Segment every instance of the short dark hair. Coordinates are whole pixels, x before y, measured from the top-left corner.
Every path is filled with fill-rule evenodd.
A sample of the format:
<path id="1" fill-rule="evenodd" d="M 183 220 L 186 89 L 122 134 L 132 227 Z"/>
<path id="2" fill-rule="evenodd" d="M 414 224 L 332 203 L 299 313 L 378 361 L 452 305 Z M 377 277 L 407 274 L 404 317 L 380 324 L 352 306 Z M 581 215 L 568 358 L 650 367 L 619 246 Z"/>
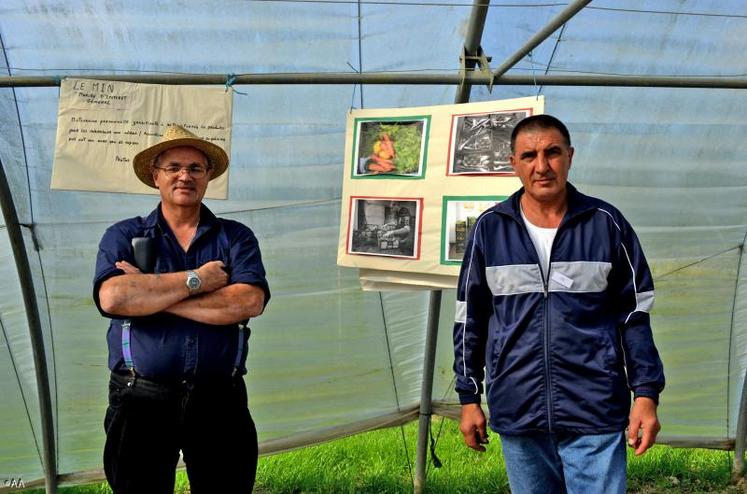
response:
<path id="1" fill-rule="evenodd" d="M 546 114 L 540 114 L 527 117 L 520 121 L 514 128 L 511 135 L 511 148 L 512 154 L 515 150 L 515 144 L 518 134 L 524 131 L 536 129 L 546 129 L 555 128 L 561 133 L 569 147 L 571 146 L 571 141 L 570 134 L 567 128 L 560 120 L 553 116 Z"/>

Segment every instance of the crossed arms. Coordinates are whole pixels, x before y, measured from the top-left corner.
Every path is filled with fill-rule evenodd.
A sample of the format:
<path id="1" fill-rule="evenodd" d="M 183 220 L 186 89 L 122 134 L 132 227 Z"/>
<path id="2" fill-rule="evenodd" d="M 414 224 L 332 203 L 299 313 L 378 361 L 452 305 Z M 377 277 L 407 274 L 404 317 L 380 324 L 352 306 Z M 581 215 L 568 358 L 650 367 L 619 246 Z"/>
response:
<path id="1" fill-rule="evenodd" d="M 136 267 L 125 261 L 116 261 L 115 266 L 126 273 L 106 279 L 99 288 L 99 301 L 102 309 L 109 314 L 125 317 L 145 316 L 161 312 L 166 312 L 188 319 L 208 324 L 223 325 L 233 324 L 261 314 L 264 309 L 265 295 L 263 290 L 258 286 L 242 283 L 228 284 L 228 275 L 223 268 L 225 264 L 221 261 L 209 261 L 195 270 L 202 281 L 202 285 L 198 293 L 191 295 L 186 285 L 186 271 L 156 274 L 144 274 Z"/>

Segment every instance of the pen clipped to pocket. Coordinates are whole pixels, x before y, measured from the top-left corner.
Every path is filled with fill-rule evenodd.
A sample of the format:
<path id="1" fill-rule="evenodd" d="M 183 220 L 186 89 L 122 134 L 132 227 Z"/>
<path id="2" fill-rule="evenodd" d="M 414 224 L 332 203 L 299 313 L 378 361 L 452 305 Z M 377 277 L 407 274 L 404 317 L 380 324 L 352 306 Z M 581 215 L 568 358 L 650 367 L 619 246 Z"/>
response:
<path id="1" fill-rule="evenodd" d="M 154 238 L 146 237 L 133 237 L 132 242 L 133 255 L 136 266 L 143 273 L 151 273 L 154 271 L 156 260 L 156 246 Z"/>

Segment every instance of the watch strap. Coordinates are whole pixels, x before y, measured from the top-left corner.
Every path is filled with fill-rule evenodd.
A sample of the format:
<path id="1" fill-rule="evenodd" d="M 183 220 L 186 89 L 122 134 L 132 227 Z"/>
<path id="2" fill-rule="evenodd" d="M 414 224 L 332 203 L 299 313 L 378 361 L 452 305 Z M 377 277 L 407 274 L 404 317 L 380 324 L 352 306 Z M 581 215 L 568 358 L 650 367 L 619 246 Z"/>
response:
<path id="1" fill-rule="evenodd" d="M 201 280 L 198 275 L 196 271 L 192 270 L 187 270 L 186 273 L 187 274 L 186 285 L 189 291 L 190 295 L 194 295 L 200 290 L 201 286 Z"/>

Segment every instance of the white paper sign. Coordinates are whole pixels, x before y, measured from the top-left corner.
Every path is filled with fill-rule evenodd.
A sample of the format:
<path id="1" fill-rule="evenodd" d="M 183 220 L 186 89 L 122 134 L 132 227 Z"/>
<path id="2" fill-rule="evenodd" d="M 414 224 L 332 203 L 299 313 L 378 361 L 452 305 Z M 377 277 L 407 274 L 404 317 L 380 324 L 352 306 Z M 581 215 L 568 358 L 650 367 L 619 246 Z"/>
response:
<path id="1" fill-rule="evenodd" d="M 115 81 L 80 79 L 66 79 L 61 83 L 56 142 L 51 188 L 55 189 L 154 194 L 159 192 L 139 182 L 133 170 L 131 162 L 137 153 L 158 141 L 168 125 L 179 124 L 193 133 L 222 147 L 229 156 L 232 119 L 232 92 L 223 88 L 130 83 Z M 205 197 L 216 199 L 227 198 L 228 172 L 211 181 Z"/>

